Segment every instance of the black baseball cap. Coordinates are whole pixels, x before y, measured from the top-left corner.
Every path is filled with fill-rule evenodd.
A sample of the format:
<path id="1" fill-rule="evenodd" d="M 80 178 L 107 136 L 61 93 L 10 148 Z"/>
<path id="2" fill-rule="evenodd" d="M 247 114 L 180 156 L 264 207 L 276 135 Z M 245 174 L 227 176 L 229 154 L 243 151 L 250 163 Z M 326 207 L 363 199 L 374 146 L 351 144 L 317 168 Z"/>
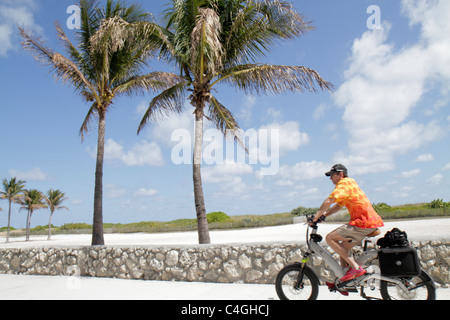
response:
<path id="1" fill-rule="evenodd" d="M 337 164 L 333 166 L 329 172 L 325 173 L 325 175 L 329 177 L 330 176 L 334 173 L 343 172 L 344 172 L 344 176 L 347 176 L 347 169 L 344 165 L 340 164 Z"/>

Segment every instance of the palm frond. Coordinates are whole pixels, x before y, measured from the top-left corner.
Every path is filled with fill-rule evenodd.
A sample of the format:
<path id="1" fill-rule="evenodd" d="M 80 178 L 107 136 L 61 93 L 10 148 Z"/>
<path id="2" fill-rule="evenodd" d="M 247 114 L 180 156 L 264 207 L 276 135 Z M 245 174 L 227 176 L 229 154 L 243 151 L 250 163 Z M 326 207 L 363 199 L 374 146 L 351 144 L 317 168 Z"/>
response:
<path id="1" fill-rule="evenodd" d="M 172 0 L 171 7 L 165 11 L 167 22 L 166 27 L 172 34 L 171 40 L 176 51 L 173 57 L 177 64 L 181 66 L 186 65 L 191 65 L 191 53 L 192 47 L 191 43 L 192 39 L 192 33 L 196 25 L 200 6 L 206 2 L 205 0 Z"/>
<path id="2" fill-rule="evenodd" d="M 69 209 L 65 206 L 60 205 L 64 202 L 64 201 L 68 199 L 65 195 L 65 193 L 59 190 L 57 190 L 50 189 L 47 193 L 43 195 L 43 197 L 47 205 L 50 209 L 52 212 L 59 209 L 63 209 L 67 210 Z"/>
<path id="3" fill-rule="evenodd" d="M 80 136 L 82 141 L 84 140 L 84 134 L 86 134 L 89 130 L 90 129 L 93 118 L 97 116 L 97 102 L 94 102 L 90 108 L 87 114 L 79 131 Z"/>
<path id="4" fill-rule="evenodd" d="M 81 29 L 77 33 L 78 41 L 80 44 L 81 50 L 83 53 L 85 60 L 89 60 L 90 44 L 90 40 L 91 36 L 95 33 L 99 26 L 102 18 L 102 14 L 98 7 L 99 0 L 81 0 L 79 1 L 81 24 Z"/>
<path id="5" fill-rule="evenodd" d="M 210 101 L 208 113 L 209 118 L 215 125 L 218 130 L 225 134 L 228 129 L 232 132 L 240 129 L 238 124 L 232 113 L 213 96 L 211 96 Z"/>
<path id="6" fill-rule="evenodd" d="M 3 191 L 0 191 L 0 199 L 9 199 L 14 202 L 17 203 L 17 198 L 18 200 L 21 196 L 20 192 L 21 193 L 25 187 L 25 185 L 26 181 L 22 180 L 18 180 L 16 179 L 18 178 L 14 177 L 9 180 L 5 179 L 2 180 Z"/>
<path id="7" fill-rule="evenodd" d="M 22 204 L 21 210 L 22 209 L 30 210 L 32 211 L 37 209 L 46 208 L 47 206 L 43 203 L 44 199 L 44 198 L 43 194 L 39 191 L 35 189 L 27 189 L 23 191 L 23 193 L 24 197 L 20 200 L 20 204 Z"/>
<path id="8" fill-rule="evenodd" d="M 19 28 L 21 37 L 23 38 L 22 44 L 25 50 L 29 51 L 35 58 L 41 64 L 52 67 L 52 69 L 57 79 L 62 81 L 64 83 L 70 83 L 78 91 L 82 90 L 89 91 L 93 93 L 95 92 L 94 87 L 79 69 L 76 64 L 69 59 L 58 53 L 46 47 L 44 43 L 39 38 L 35 38 L 28 32 L 21 28 Z"/>
<path id="9" fill-rule="evenodd" d="M 208 74 L 212 75 L 216 73 L 216 70 L 220 70 L 222 66 L 222 61 L 223 49 L 220 36 L 221 28 L 220 18 L 216 12 L 212 9 L 208 8 L 205 9 L 201 8 L 198 15 L 196 24 L 191 35 L 191 65 L 194 66 L 194 74 L 202 83 L 204 74 Z"/>
<path id="10" fill-rule="evenodd" d="M 168 61 L 173 61 L 177 54 L 173 42 L 174 34 L 168 30 L 152 22 L 141 22 L 136 24 L 135 28 L 137 33 L 136 37 L 138 37 L 141 39 L 146 39 L 150 43 L 160 50 L 160 56 Z"/>
<path id="11" fill-rule="evenodd" d="M 122 49 L 125 45 L 128 39 L 134 36 L 131 28 L 127 28 L 130 24 L 119 16 L 113 16 L 115 17 L 104 19 L 102 20 L 100 26 L 96 32 L 91 36 L 90 41 L 91 46 L 90 48 L 91 54 L 98 52 L 104 55 L 110 55 Z"/>
<path id="12" fill-rule="evenodd" d="M 185 80 L 184 79 L 172 73 L 160 72 L 153 72 L 148 74 L 140 76 L 133 77 L 116 86 L 114 92 L 116 95 L 125 94 L 131 95 L 140 93 L 144 94 L 153 91 L 160 90 L 164 90 L 177 84 Z"/>
<path id="13" fill-rule="evenodd" d="M 231 137 L 243 148 L 248 151 L 242 139 L 241 135 L 241 131 L 239 126 L 233 114 L 213 96 L 211 96 L 210 101 L 208 113 L 208 119 L 214 123 L 217 129 L 223 133 L 225 138 Z"/>
<path id="14" fill-rule="evenodd" d="M 143 117 L 138 129 L 138 134 L 142 131 L 145 126 L 149 123 L 156 120 L 158 117 L 163 118 L 173 113 L 180 113 L 182 112 L 184 101 L 185 103 L 187 88 L 190 83 L 186 81 L 182 81 L 167 89 L 153 99 L 150 104 L 149 107 Z"/>
<path id="15" fill-rule="evenodd" d="M 55 23 L 55 27 L 57 32 L 58 37 L 69 54 L 72 60 L 83 73 L 87 79 L 91 80 L 95 77 L 92 69 L 92 66 L 89 60 L 86 60 L 86 56 L 75 47 L 69 39 L 63 29 L 59 24 L 60 23 Z"/>
<path id="16" fill-rule="evenodd" d="M 301 66 L 294 66 L 249 64 L 235 67 L 225 70 L 223 75 L 215 82 L 210 87 L 214 86 L 216 83 L 224 81 L 240 89 L 247 93 L 254 93 L 258 94 L 265 93 L 270 93 L 277 94 L 284 93 L 289 91 L 294 92 L 306 92 L 304 91 L 317 92 L 318 87 L 322 90 L 331 91 L 333 87 L 332 84 L 326 81 L 314 70 Z"/>
<path id="17" fill-rule="evenodd" d="M 225 64 L 229 67 L 236 64 L 254 62 L 257 58 L 262 56 L 281 40 L 295 38 L 304 34 L 312 29 L 311 23 L 303 15 L 296 11 L 290 3 L 282 1 L 262 1 L 248 0 L 245 5 L 236 6 L 236 4 L 230 4 L 229 12 L 225 17 L 223 35 L 224 33 L 224 46 L 227 51 Z"/>

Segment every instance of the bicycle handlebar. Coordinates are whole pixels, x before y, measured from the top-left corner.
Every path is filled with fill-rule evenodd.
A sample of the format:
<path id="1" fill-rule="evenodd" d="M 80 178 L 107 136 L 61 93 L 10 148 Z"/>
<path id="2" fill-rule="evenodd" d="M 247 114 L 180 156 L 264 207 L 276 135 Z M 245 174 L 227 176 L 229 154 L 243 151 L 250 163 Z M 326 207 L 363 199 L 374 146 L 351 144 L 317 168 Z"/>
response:
<path id="1" fill-rule="evenodd" d="M 325 221 L 326 219 L 326 218 L 323 214 L 315 223 L 313 220 L 315 215 L 310 215 L 306 217 L 307 223 L 307 224 L 311 226 L 312 227 L 317 227 L 317 224 Z"/>

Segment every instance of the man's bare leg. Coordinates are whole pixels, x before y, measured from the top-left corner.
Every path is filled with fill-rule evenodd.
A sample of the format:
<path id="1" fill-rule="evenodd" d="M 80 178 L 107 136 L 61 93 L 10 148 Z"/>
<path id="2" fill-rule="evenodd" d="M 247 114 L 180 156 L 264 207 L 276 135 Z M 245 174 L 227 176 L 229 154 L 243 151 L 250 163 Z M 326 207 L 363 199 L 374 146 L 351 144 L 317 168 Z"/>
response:
<path id="1" fill-rule="evenodd" d="M 326 236 L 326 241 L 333 250 L 340 255 L 341 259 L 341 265 L 343 265 L 343 260 L 351 267 L 355 269 L 359 269 L 359 266 L 353 258 L 349 254 L 349 250 L 356 245 L 348 241 L 353 239 L 343 237 L 336 232 L 332 232 Z"/>

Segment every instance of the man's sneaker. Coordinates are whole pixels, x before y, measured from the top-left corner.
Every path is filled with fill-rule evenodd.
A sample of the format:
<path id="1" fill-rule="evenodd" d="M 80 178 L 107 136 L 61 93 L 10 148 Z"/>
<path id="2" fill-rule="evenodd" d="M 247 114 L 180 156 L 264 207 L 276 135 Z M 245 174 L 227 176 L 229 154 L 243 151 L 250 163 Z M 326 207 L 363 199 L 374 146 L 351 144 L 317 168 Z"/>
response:
<path id="1" fill-rule="evenodd" d="M 351 280 L 364 275 L 365 273 L 366 275 L 366 270 L 364 270 L 360 265 L 359 269 L 355 269 L 351 268 L 347 271 L 346 275 L 339 280 L 342 282 L 343 282 Z"/>
<path id="2" fill-rule="evenodd" d="M 343 290 L 339 290 L 338 287 L 337 289 L 335 283 L 327 282 L 326 281 L 326 285 L 327 285 L 329 290 L 331 291 L 329 292 L 336 292 L 336 291 L 340 293 L 345 296 L 348 296 L 349 295 L 348 291 Z"/>

